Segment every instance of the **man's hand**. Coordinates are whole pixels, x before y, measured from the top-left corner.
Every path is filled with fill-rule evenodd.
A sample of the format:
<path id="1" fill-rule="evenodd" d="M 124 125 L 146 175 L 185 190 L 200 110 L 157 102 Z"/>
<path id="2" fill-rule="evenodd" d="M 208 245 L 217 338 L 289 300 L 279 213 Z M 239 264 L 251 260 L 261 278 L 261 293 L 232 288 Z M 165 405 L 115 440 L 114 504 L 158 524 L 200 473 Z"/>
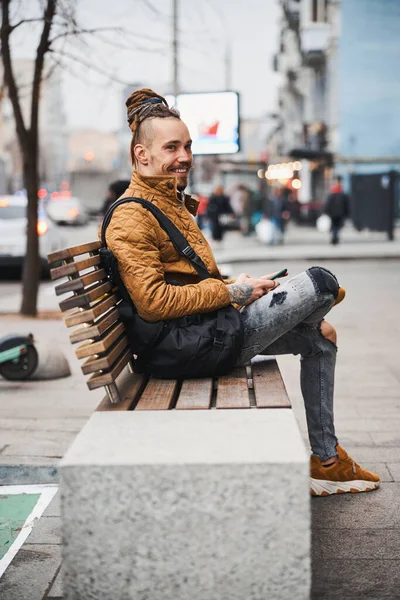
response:
<path id="1" fill-rule="evenodd" d="M 226 285 L 231 297 L 231 302 L 243 306 L 245 306 L 260 298 L 276 287 L 276 282 L 270 280 L 266 277 L 255 279 L 242 272 L 233 284 Z"/>
<path id="2" fill-rule="evenodd" d="M 277 274 L 280 271 L 276 272 L 275 272 L 268 275 L 262 276 L 261 279 L 268 280 L 272 279 L 270 278 Z M 287 277 L 288 276 L 288 272 L 281 276 L 283 277 Z M 277 281 L 276 279 L 275 281 Z"/>

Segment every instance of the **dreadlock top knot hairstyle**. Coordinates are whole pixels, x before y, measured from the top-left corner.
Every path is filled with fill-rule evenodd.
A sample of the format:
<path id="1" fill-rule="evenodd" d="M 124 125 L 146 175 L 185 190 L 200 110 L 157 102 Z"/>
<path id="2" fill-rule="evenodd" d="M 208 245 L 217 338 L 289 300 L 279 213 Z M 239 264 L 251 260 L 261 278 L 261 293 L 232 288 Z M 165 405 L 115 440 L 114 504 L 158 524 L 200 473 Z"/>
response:
<path id="1" fill-rule="evenodd" d="M 135 163 L 134 149 L 135 145 L 141 142 L 140 130 L 140 126 L 145 120 L 155 118 L 166 118 L 171 117 L 180 119 L 180 116 L 178 111 L 169 107 L 165 98 L 157 94 L 152 90 L 148 88 L 142 88 L 132 93 L 126 101 L 127 113 L 127 120 L 132 133 L 131 150 L 130 148 L 132 163 Z"/>

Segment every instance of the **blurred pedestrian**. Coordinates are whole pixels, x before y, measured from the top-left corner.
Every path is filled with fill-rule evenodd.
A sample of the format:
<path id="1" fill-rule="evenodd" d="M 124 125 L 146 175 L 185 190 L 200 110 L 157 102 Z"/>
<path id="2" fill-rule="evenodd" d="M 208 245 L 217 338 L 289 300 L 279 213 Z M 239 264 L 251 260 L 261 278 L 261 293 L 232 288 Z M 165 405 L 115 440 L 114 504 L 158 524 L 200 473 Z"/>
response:
<path id="1" fill-rule="evenodd" d="M 250 201 L 251 195 L 250 191 L 247 187 L 242 184 L 238 184 L 232 193 L 230 198 L 231 206 L 235 214 L 238 218 L 240 225 L 241 233 L 245 236 L 250 233 L 250 224 L 251 212 Z"/>
<path id="2" fill-rule="evenodd" d="M 101 211 L 101 215 L 104 216 L 104 215 L 111 204 L 116 200 L 126 191 L 130 184 L 130 180 L 116 180 L 110 184 L 108 188 L 108 192 L 106 198 L 103 203 Z"/>
<path id="3" fill-rule="evenodd" d="M 206 196 L 193 192 L 193 196 L 197 199 L 199 203 L 197 211 L 197 224 L 202 231 L 206 226 L 206 218 L 207 208 L 209 200 Z"/>
<path id="4" fill-rule="evenodd" d="M 275 229 L 272 244 L 283 244 L 287 221 L 289 220 L 291 212 L 290 213 L 291 206 L 288 197 L 288 190 L 278 187 L 274 188 L 274 189 L 270 204 L 270 219 L 274 225 Z"/>
<path id="5" fill-rule="evenodd" d="M 349 207 L 349 196 L 343 191 L 342 182 L 342 177 L 337 175 L 335 182 L 332 186 L 324 208 L 324 213 L 330 217 L 331 221 L 331 244 L 335 245 L 339 243 L 339 233 L 343 226 L 345 221 L 349 216 L 350 212 Z"/>
<path id="6" fill-rule="evenodd" d="M 211 196 L 210 196 L 207 208 L 207 216 L 209 220 L 211 231 L 212 240 L 216 242 L 221 242 L 224 234 L 224 216 L 234 216 L 234 212 L 231 206 L 229 197 L 225 194 L 222 186 L 217 186 Z"/>

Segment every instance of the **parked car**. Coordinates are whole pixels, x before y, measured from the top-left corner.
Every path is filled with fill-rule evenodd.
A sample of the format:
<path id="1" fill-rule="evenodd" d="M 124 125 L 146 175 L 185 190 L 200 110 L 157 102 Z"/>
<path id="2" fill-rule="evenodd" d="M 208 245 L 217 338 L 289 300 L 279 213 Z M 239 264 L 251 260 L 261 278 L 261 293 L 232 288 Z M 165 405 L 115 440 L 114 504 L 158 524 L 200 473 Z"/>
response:
<path id="1" fill-rule="evenodd" d="M 86 225 L 90 219 L 89 213 L 81 201 L 76 197 L 60 196 L 55 199 L 49 200 L 46 204 L 46 209 L 51 219 L 56 223 L 60 225 Z"/>
<path id="2" fill-rule="evenodd" d="M 27 233 L 27 219 L 26 214 L 27 204 L 27 200 L 26 196 L 0 196 L 0 267 L 22 267 L 26 251 Z M 48 272 L 47 254 L 67 245 L 66 237 L 60 234 L 60 230 L 49 217 L 42 202 L 39 201 L 38 214 L 38 220 L 39 250 L 43 271 Z"/>

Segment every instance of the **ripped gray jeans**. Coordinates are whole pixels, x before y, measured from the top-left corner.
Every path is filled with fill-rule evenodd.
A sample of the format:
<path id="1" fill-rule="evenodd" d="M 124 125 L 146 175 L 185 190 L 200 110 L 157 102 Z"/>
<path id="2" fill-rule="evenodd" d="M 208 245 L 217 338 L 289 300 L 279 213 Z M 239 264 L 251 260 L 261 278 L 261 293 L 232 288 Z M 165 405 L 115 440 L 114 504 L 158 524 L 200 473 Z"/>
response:
<path id="1" fill-rule="evenodd" d="M 301 356 L 301 389 L 304 400 L 310 444 L 313 453 L 323 460 L 336 455 L 337 439 L 335 435 L 333 411 L 334 378 L 337 347 L 320 333 L 320 324 L 324 317 L 331 309 L 337 296 L 339 284 L 333 274 L 321 267 L 313 267 L 287 281 L 271 292 L 242 309 L 242 314 L 244 325 L 244 343 L 238 365 L 245 365 L 257 354 L 271 355 L 292 354 Z"/>

